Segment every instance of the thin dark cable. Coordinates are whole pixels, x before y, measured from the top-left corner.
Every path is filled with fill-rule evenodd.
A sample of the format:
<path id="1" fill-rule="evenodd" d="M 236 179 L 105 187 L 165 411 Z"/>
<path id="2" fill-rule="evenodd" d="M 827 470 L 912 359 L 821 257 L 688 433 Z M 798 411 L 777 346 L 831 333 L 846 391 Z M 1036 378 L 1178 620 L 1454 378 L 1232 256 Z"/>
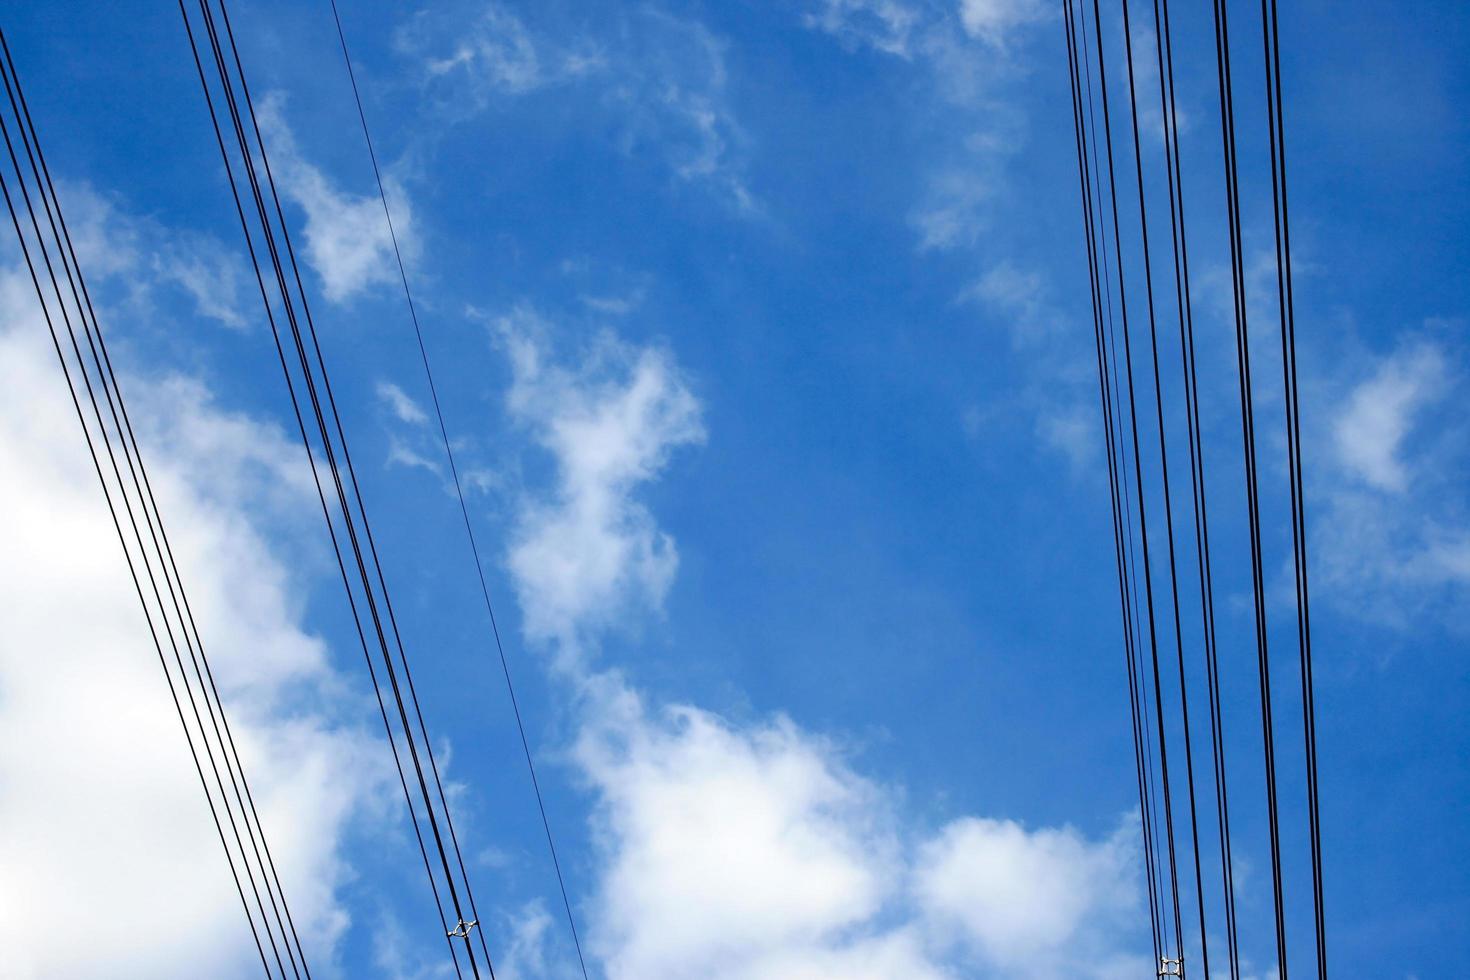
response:
<path id="1" fill-rule="evenodd" d="M 1138 501 L 1139 525 L 1143 562 L 1149 645 L 1153 669 L 1157 733 L 1165 814 L 1165 827 L 1176 950 L 1182 950 L 1182 929 L 1180 919 L 1177 866 L 1173 826 L 1172 804 L 1159 674 L 1158 646 L 1145 497 L 1137 419 L 1134 374 L 1131 356 L 1131 344 L 1116 192 L 1114 160 L 1104 47 L 1100 29 L 1096 37 L 1109 178 L 1120 294 L 1119 300 L 1124 336 L 1124 347 L 1135 478 L 1139 490 Z M 1099 0 L 1094 0 L 1094 24 L 1101 25 Z M 1149 284 L 1149 308 L 1152 309 L 1152 288 Z"/>
<path id="2" fill-rule="evenodd" d="M 457 975 L 461 975 L 455 945 L 450 937 L 437 883 L 430 862 L 380 686 L 337 533 L 305 426 L 305 422 L 286 359 L 285 351 L 265 285 L 265 281 L 236 183 L 190 21 L 183 0 L 178 0 L 217 143 L 221 152 L 232 194 L 287 386 L 298 428 L 313 474 L 322 511 L 374 690 L 425 870 Z M 247 152 L 243 157 L 267 244 L 273 245 L 269 223 L 264 221 L 265 210 L 258 185 L 252 177 L 253 165 Z M 276 262 L 278 286 L 282 289 L 284 312 L 293 317 L 280 273 Z M 237 115 L 232 111 L 236 124 L 236 134 L 243 144 L 243 131 L 239 127 Z M 223 94 L 227 102 L 232 97 L 226 88 Z"/>
<path id="3" fill-rule="evenodd" d="M 336 2 L 329 0 L 347 72 L 384 213 L 425 374 L 465 528 L 513 711 L 568 922 L 584 978 L 588 973 L 546 809 L 502 641 L 499 632 L 467 506 L 422 331 L 416 311 L 382 178 Z"/>
<path id="4" fill-rule="evenodd" d="M 170 671 L 150 608 L 144 593 L 131 550 L 128 545 L 112 494 L 101 466 L 95 443 L 80 402 L 77 390 L 60 343 L 59 336 L 18 217 L 8 182 L 0 170 L 0 189 L 3 193 L 32 282 L 52 339 L 86 443 L 116 531 L 157 654 L 182 728 L 223 849 L 263 968 L 268 978 L 272 973 L 248 901 L 207 780 Z M 52 282 L 78 364 L 83 376 L 101 437 L 106 444 L 106 430 L 84 362 L 53 274 Z M 38 241 L 38 245 L 49 268 L 49 263 L 42 235 L 34 213 L 30 208 L 22 174 L 10 138 L 8 128 L 0 116 L 0 126 L 19 180 L 19 186 L 27 200 L 27 207 Z M 119 481 L 119 491 L 125 490 L 113 459 L 113 468 Z M 134 524 L 141 556 L 141 537 L 137 536 Z M 241 854 L 243 862 L 244 854 L 242 847 Z"/>
<path id="5" fill-rule="evenodd" d="M 1293 550 L 1301 679 L 1316 952 L 1320 980 L 1327 978 L 1326 933 L 1323 892 L 1314 693 L 1306 551 L 1306 533 L 1298 379 L 1297 375 L 1294 306 L 1286 170 L 1285 129 L 1282 93 L 1279 26 L 1276 0 L 1261 1 L 1272 175 L 1277 275 L 1293 537 Z"/>
<path id="6" fill-rule="evenodd" d="M 1154 0 L 1157 66 L 1160 78 L 1161 110 L 1166 136 L 1166 174 L 1170 191 L 1170 213 L 1175 262 L 1175 282 L 1180 328 L 1181 373 L 1185 400 L 1191 484 L 1210 713 L 1212 755 L 1216 793 L 1216 814 L 1220 837 L 1227 948 L 1231 980 L 1239 980 L 1239 964 L 1221 710 L 1218 685 L 1218 670 L 1203 454 L 1200 439 L 1199 412 L 1182 165 L 1180 158 L 1168 0 Z M 1200 935 L 1205 936 L 1206 927 L 1201 903 Z M 1197 887 L 1203 895 L 1203 883 L 1197 878 Z M 1184 674 L 1181 660 L 1181 686 Z M 1208 976 L 1208 960 L 1204 964 Z"/>
<path id="7" fill-rule="evenodd" d="M 228 806 L 228 796 L 204 728 L 192 687 L 187 681 L 187 672 L 167 615 L 152 563 L 148 560 L 146 547 L 111 441 L 106 432 L 106 426 L 76 334 L 71 322 L 51 258 L 43 237 L 23 176 L 19 185 L 38 243 L 43 261 L 85 383 L 93 410 L 96 415 L 111 468 L 118 485 L 124 508 L 138 546 L 149 585 L 164 622 L 164 630 L 185 685 L 185 694 L 204 743 L 205 755 L 225 806 L 225 813 L 245 868 L 246 877 L 266 931 L 267 940 L 278 967 L 284 978 L 285 969 L 253 872 L 245 855 L 245 850 L 233 809 Z M 22 172 L 7 126 L 4 132 L 5 143 L 13 165 L 19 176 Z M 55 225 L 49 219 L 49 202 L 42 201 L 46 204 L 48 219 L 55 236 Z M 110 394 L 103 390 L 111 409 Z M 116 424 L 116 410 L 111 410 Z M 41 181 L 37 173 L 38 186 Z"/>
<path id="8" fill-rule="evenodd" d="M 1091 142 L 1091 172 L 1096 182 L 1098 256 L 1102 264 L 1101 282 L 1106 303 L 1107 341 L 1104 347 L 1105 418 L 1109 442 L 1118 459 L 1111 461 L 1114 493 L 1123 517 L 1126 547 L 1122 548 L 1120 585 L 1124 606 L 1127 662 L 1130 675 L 1130 701 L 1140 739 L 1138 746 L 1143 805 L 1141 812 L 1152 914 L 1156 921 L 1154 926 L 1164 945 L 1158 952 L 1167 952 L 1166 908 L 1163 898 L 1161 862 L 1154 829 L 1158 822 L 1153 785 L 1153 768 L 1150 741 L 1141 735 L 1148 730 L 1146 700 L 1142 698 L 1143 675 L 1134 652 L 1142 647 L 1141 628 L 1133 611 L 1139 605 L 1135 576 L 1129 569 L 1136 564 L 1131 513 L 1131 488 L 1126 465 L 1126 446 L 1123 435 L 1123 404 L 1117 401 L 1115 432 L 1112 392 L 1120 389 L 1109 261 L 1105 246 L 1107 226 L 1104 214 L 1102 172 L 1095 137 Z M 1082 56 L 1090 128 L 1095 134 L 1098 128 L 1091 80 L 1090 55 L 1085 39 L 1087 26 L 1086 3 L 1082 0 L 1077 3 L 1081 28 L 1078 46 Z"/>
<path id="9" fill-rule="evenodd" d="M 1162 394 L 1162 382 L 1158 348 L 1158 337 L 1143 169 L 1129 0 L 1122 0 L 1130 112 L 1136 170 L 1149 322 L 1161 480 L 1163 496 L 1172 618 L 1176 651 L 1189 809 L 1190 842 L 1193 864 L 1203 972 L 1209 977 L 1209 956 L 1204 904 L 1191 728 L 1183 646 L 1170 473 Z M 1160 94 L 1163 101 L 1163 78 L 1160 74 Z M 1173 200 L 1171 191 L 1170 206 L 1172 228 Z M 1155 662 L 1155 681 L 1160 680 Z M 1166 781 L 1168 763 L 1164 760 Z"/>
<path id="10" fill-rule="evenodd" d="M 258 180 L 255 175 L 253 159 L 246 142 L 238 111 L 218 43 L 217 37 L 213 37 L 211 41 L 216 67 L 220 74 L 221 84 L 226 102 L 229 107 L 237 140 L 240 145 L 246 174 L 250 181 L 252 194 L 273 268 L 277 287 L 281 292 L 283 310 L 291 327 L 296 349 L 304 366 L 306 361 L 294 310 L 290 303 L 290 294 L 287 287 L 263 198 L 261 194 Z M 386 727 L 388 731 L 395 762 L 399 767 L 400 781 L 405 793 L 425 867 L 440 915 L 441 927 L 444 931 L 457 974 L 459 970 L 458 960 L 438 895 L 438 889 L 417 822 L 417 816 L 402 768 L 402 760 L 392 736 L 392 725 L 387 721 L 386 709 L 381 700 L 381 688 L 377 687 L 376 673 L 371 666 L 371 658 L 368 652 L 359 612 L 351 588 L 340 546 L 320 482 L 320 475 L 303 426 L 302 431 L 303 440 L 318 488 L 325 518 L 338 560 L 344 583 L 348 593 L 349 602 L 369 666 L 370 676 L 373 680 Z M 339 476 L 334 469 L 332 473 L 338 502 L 342 509 L 344 524 L 353 545 L 358 570 L 366 593 L 365 597 L 373 617 L 379 643 L 392 680 L 391 668 L 380 622 L 378 621 L 360 551 L 357 547 L 355 532 L 342 490 Z M 319 403 L 316 399 L 314 382 L 308 371 L 304 381 L 312 400 L 312 405 L 319 435 L 323 440 L 323 446 L 329 468 L 335 467 L 335 461 L 331 453 L 331 446 L 328 438 Z M 293 409 L 297 411 L 300 425 L 299 404 L 295 399 L 294 388 L 286 361 L 284 349 L 280 345 L 279 335 L 274 333 L 274 322 L 272 317 L 274 337 L 277 343 L 277 349 L 293 400 Z M 212 27 L 212 19 L 202 3 L 201 7 L 206 19 L 206 27 Z M 410 749 L 412 734 L 405 721 L 405 738 L 410 740 Z M 425 795 L 427 815 L 432 820 L 432 810 Z M 395 690 L 400 717 L 403 713 L 402 703 Z M 270 315 L 270 307 L 267 299 L 266 303 L 268 318 Z M 226 167 L 229 172 L 228 157 L 226 153 Z M 264 285 L 261 279 L 261 287 L 264 295 Z M 249 235 L 247 226 L 246 231 L 248 244 Z M 420 786 L 422 789 L 422 779 L 420 774 Z M 252 245 L 252 258 L 254 253 Z"/>
<path id="11" fill-rule="evenodd" d="M 1111 404 L 1105 367 L 1105 348 L 1103 343 L 1102 295 L 1099 286 L 1096 243 L 1091 208 L 1090 177 L 1087 165 L 1085 125 L 1082 112 L 1077 50 L 1076 26 L 1070 0 L 1064 0 L 1064 16 L 1126 662 L 1129 676 L 1130 718 L 1141 811 L 1141 829 L 1146 829 L 1141 809 L 1146 805 L 1141 738 L 1136 691 L 1133 682 L 1132 636 L 1127 598 L 1121 519 L 1111 422 Z M 1146 875 L 1149 895 L 1151 937 L 1156 962 L 1162 954 L 1157 904 L 1152 873 Z M 1151 843 L 1144 832 L 1146 870 L 1151 866 Z"/>
<path id="12" fill-rule="evenodd" d="M 1229 44 L 1228 13 L 1224 0 L 1213 0 L 1214 18 L 1230 238 L 1237 360 L 1247 489 L 1258 670 L 1267 797 L 1277 955 L 1280 980 L 1287 980 L 1288 975 L 1273 723 L 1261 540 L 1253 398 L 1244 275 L 1230 49 Z"/>
<path id="13" fill-rule="evenodd" d="M 336 402 L 294 250 L 229 17 L 227 3 L 218 0 L 225 31 L 268 186 L 315 357 L 353 495 L 404 676 L 449 832 L 452 849 L 467 891 L 474 923 L 479 920 L 446 798 L 412 678 L 384 574 Z M 398 707 L 435 841 L 444 869 L 451 902 L 461 923 L 465 923 L 455 883 L 421 765 L 416 741 L 412 736 L 397 677 L 390 658 L 370 585 L 363 581 L 370 610 L 385 653 L 385 665 Z M 326 430 L 301 333 L 296 329 L 293 334 L 320 427 Z M 367 578 L 353 520 L 346 523 L 361 575 Z M 343 492 L 340 474 L 329 439 L 324 444 L 340 496 Z M 212 17 L 206 8 L 205 19 L 218 60 L 224 64 Z M 468 928 L 464 939 L 473 974 L 479 975 Z M 488 962 L 489 956 L 482 929 L 479 937 Z M 345 513 L 349 507 L 345 496 L 340 500 Z"/>
<path id="14" fill-rule="evenodd" d="M 249 786 L 193 615 L 142 457 L 96 313 L 58 201 L 54 212 L 47 198 L 56 199 L 55 189 L 17 75 L 12 92 L 13 61 L 2 33 L 0 42 L 11 65 L 5 84 L 12 109 L 21 125 L 20 133 L 39 188 L 44 183 L 42 200 L 73 299 L 76 304 L 109 409 L 123 445 L 124 454 L 174 610 L 178 619 L 211 722 L 256 861 L 260 868 L 279 931 L 296 943 L 294 951 L 286 945 L 294 974 L 298 955 L 309 980 L 310 972 Z"/>

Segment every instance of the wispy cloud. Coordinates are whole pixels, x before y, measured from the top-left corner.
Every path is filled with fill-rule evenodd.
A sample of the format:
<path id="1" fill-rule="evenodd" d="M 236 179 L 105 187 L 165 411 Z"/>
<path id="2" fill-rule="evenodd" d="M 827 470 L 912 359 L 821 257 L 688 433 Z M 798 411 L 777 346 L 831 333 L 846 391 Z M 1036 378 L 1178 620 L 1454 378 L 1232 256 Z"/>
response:
<path id="1" fill-rule="evenodd" d="M 478 4 L 467 29 L 463 14 L 420 14 L 397 32 L 396 45 L 401 55 L 417 63 L 429 96 L 442 113 L 462 120 L 495 109 L 501 102 L 551 90 L 574 95 L 601 113 L 612 113 L 616 120 L 614 148 L 633 159 L 649 151 L 678 182 L 708 189 L 740 213 L 757 214 L 761 208 L 748 184 L 742 150 L 748 140 L 730 102 L 724 43 L 699 21 L 646 6 L 624 11 L 598 30 L 583 25 L 567 33 L 533 25 L 499 3 Z"/>
<path id="2" fill-rule="evenodd" d="M 198 313 L 229 328 L 244 329 L 249 323 L 247 308 L 242 302 L 242 291 L 247 283 L 247 274 L 238 254 L 213 237 L 192 231 L 166 227 L 152 218 L 134 213 L 98 192 L 89 184 L 63 182 L 60 193 L 67 202 L 68 225 L 86 275 L 128 282 L 122 295 L 130 313 L 147 317 L 166 304 L 169 291 L 184 294 Z"/>
<path id="3" fill-rule="evenodd" d="M 589 945 L 611 978 L 647 980 L 692 976 L 734 980 L 782 980 L 834 976 L 898 980 L 954 978 L 980 969 L 993 976 L 1111 978 L 1144 966 L 1116 936 L 1136 902 L 1131 820 L 1110 838 L 1094 841 L 1069 828 L 1030 830 L 1012 822 L 962 818 L 933 831 L 906 822 L 898 805 L 902 793 L 858 774 L 840 742 L 804 730 L 785 715 L 740 724 L 688 703 L 652 706 L 619 671 L 597 659 L 601 637 L 658 613 L 677 568 L 676 545 L 637 496 L 679 449 L 704 441 L 700 406 L 667 350 L 633 347 L 604 334 L 569 366 L 554 359 L 547 324 L 521 309 L 496 322 L 515 374 L 507 406 L 555 462 L 554 483 L 524 505 L 508 562 L 532 644 L 549 651 L 570 686 L 577 720 L 571 759 L 596 794 L 594 825 L 599 857 Z M 976 914 L 1003 905 L 1004 917 Z"/>
<path id="4" fill-rule="evenodd" d="M 392 240 L 376 190 L 359 194 L 343 189 L 303 155 L 285 118 L 285 105 L 283 97 L 275 94 L 261 101 L 257 111 L 280 191 L 304 211 L 304 258 L 320 278 L 326 298 L 335 303 L 346 303 L 374 286 L 396 286 L 399 281 Z M 384 176 L 393 204 L 394 227 L 406 262 L 413 263 L 419 248 L 411 200 L 390 174 Z"/>
<path id="5" fill-rule="evenodd" d="M 1317 403 L 1334 406 L 1329 414 L 1316 416 L 1321 436 L 1309 443 L 1329 447 L 1326 456 L 1308 457 L 1310 551 L 1316 591 L 1347 615 L 1401 630 L 1431 620 L 1462 631 L 1470 605 L 1470 461 L 1465 449 L 1469 432 L 1457 407 L 1470 397 L 1470 361 L 1452 329 L 1443 324 L 1406 336 L 1389 353 L 1349 360 L 1343 376 L 1318 380 L 1313 392 Z"/>

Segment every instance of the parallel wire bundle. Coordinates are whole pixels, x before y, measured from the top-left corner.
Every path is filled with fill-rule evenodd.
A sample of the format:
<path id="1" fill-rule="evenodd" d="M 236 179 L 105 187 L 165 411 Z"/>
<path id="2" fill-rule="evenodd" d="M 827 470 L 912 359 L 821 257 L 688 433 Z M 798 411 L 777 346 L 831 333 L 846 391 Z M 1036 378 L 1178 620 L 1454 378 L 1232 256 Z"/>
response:
<path id="1" fill-rule="evenodd" d="M 327 368 L 224 0 L 199 0 L 194 16 L 183 0 L 179 4 L 202 89 L 318 495 L 431 890 L 456 975 L 463 977 L 462 952 L 471 975 L 479 978 L 482 964 L 492 979 L 494 971 L 471 884 L 414 684 L 404 645 L 332 389 Z M 394 708 L 390 718 L 374 652 L 386 676 Z M 421 824 L 421 807 L 437 862 L 432 860 Z M 406 747 L 413 780 L 406 771 L 399 741 Z M 309 435 L 302 392 L 313 424 Z M 241 187 L 248 188 L 249 207 L 242 198 Z M 269 262 L 269 275 L 262 267 L 262 257 Z M 226 111 L 223 126 L 217 103 Z"/>
<path id="2" fill-rule="evenodd" d="M 0 130 L 11 172 L 0 166 L 0 187 L 128 567 L 135 590 L 263 968 L 268 977 L 311 978 L 307 961 L 245 772 L 101 328 L 3 31 L 0 29 L 0 76 L 9 113 L 0 108 Z"/>
<path id="3" fill-rule="evenodd" d="M 1210 977 L 1209 928 L 1183 630 L 1159 329 L 1162 314 L 1155 304 L 1155 259 L 1151 247 L 1135 38 L 1129 0 L 1121 0 L 1119 14 L 1127 76 L 1127 117 L 1131 131 L 1138 210 L 1137 225 L 1120 220 L 1113 128 L 1101 0 L 1083 0 L 1063 0 L 1070 89 L 1106 450 L 1152 937 L 1159 976 L 1185 976 L 1185 947 L 1199 950 L 1203 976 Z M 1153 0 L 1153 26 L 1178 332 L 1182 415 L 1187 436 L 1203 659 L 1207 692 L 1223 919 L 1230 978 L 1239 980 L 1242 970 L 1226 759 L 1210 533 L 1173 56 L 1168 0 Z M 1277 738 L 1268 629 L 1255 394 L 1249 338 L 1234 93 L 1227 0 L 1213 0 L 1217 71 L 1249 541 L 1255 645 L 1278 976 L 1289 977 Z M 1275 0 L 1261 0 L 1287 454 L 1302 712 L 1315 951 L 1318 978 L 1327 976 L 1318 782 L 1297 376 L 1279 41 Z M 1157 620 L 1166 611 L 1172 619 L 1189 818 L 1189 846 L 1198 934 L 1187 937 L 1184 931 L 1169 749 Z M 1158 497 L 1150 507 L 1139 428 L 1128 291 L 1134 290 L 1133 320 L 1138 318 L 1138 268 L 1142 273 L 1152 370 Z M 1162 506 L 1171 609 L 1157 610 L 1149 520 Z M 1131 276 L 1124 257 L 1135 235 L 1138 253 Z M 1098 90 L 1093 90 L 1091 61 L 1096 54 Z M 1137 594 L 1140 562 L 1144 589 L 1142 605 Z M 1157 818 L 1157 796 L 1163 796 L 1164 820 Z M 1148 725 L 1151 699 L 1155 725 Z M 1094 106 L 1101 102 L 1101 127 Z"/>

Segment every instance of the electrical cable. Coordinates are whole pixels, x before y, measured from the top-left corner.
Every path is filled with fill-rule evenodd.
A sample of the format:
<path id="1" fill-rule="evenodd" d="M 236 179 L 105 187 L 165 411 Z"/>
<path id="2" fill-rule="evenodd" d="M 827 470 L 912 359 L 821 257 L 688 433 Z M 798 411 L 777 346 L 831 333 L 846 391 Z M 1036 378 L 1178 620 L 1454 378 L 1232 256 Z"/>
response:
<path id="1" fill-rule="evenodd" d="M 1217 71 L 1221 112 L 1222 141 L 1225 166 L 1237 361 L 1248 510 L 1258 678 L 1261 711 L 1272 878 L 1273 905 L 1279 980 L 1288 979 L 1288 970 L 1272 703 L 1263 570 L 1253 395 L 1243 261 L 1243 254 L 1228 17 L 1225 0 L 1213 0 Z"/>
<path id="2" fill-rule="evenodd" d="M 1326 933 L 1323 891 L 1314 688 L 1312 664 L 1304 493 L 1291 254 L 1280 55 L 1280 39 L 1276 0 L 1261 1 L 1272 185 L 1277 280 L 1292 521 L 1293 561 L 1296 598 L 1312 878 L 1315 945 L 1319 980 L 1327 978 Z"/>
<path id="3" fill-rule="evenodd" d="M 329 0 L 347 73 L 384 214 L 426 379 L 479 583 L 527 766 L 580 968 L 585 980 L 588 974 L 573 913 L 515 690 L 484 574 L 483 564 L 475 537 L 430 362 L 382 178 L 336 1 Z"/>
<path id="4" fill-rule="evenodd" d="M 146 542 L 139 525 L 92 380 L 33 203 L 9 127 L 0 114 L 0 127 L 10 160 L 17 177 L 18 185 L 73 353 L 86 390 L 98 432 L 95 439 L 81 406 L 76 383 L 64 354 L 54 316 L 37 272 L 34 257 L 23 233 L 8 179 L 0 172 L 0 181 L 14 228 L 87 444 L 161 666 L 266 976 L 273 975 L 265 952 L 265 945 L 270 944 L 273 957 L 282 976 L 286 975 L 218 765 L 214 762 L 213 753 L 150 560 Z M 150 528 L 149 540 L 154 544 L 154 556 L 166 578 L 170 594 L 173 594 L 174 582 L 168 578 L 171 563 L 166 564 L 157 534 L 153 532 L 153 517 L 147 509 L 152 502 L 151 494 L 145 495 L 137 480 L 138 473 L 131 452 L 136 449 L 136 442 L 130 447 L 122 425 L 119 423 L 118 409 L 122 400 L 121 389 L 116 390 L 116 377 L 111 373 L 109 362 L 99 359 L 97 341 L 100 340 L 100 323 L 89 323 L 90 300 L 84 305 L 77 291 L 77 277 L 80 277 L 80 266 L 73 272 L 71 264 L 75 259 L 69 236 L 61 231 L 65 225 L 27 108 L 23 106 L 23 94 L 7 42 L 0 31 L 0 48 L 5 56 L 0 60 L 0 75 L 3 75 L 6 91 L 52 237 L 132 477 L 135 491 L 140 499 L 140 509 L 143 509 Z M 241 868 L 236 866 L 234 851 L 231 850 L 197 747 L 183 708 L 177 685 L 164 653 L 163 640 L 159 636 L 160 625 L 168 637 L 185 688 L 186 697 L 191 702 L 191 712 L 198 727 L 217 787 L 228 817 L 242 866 L 256 902 L 269 943 L 263 943 L 240 875 Z M 103 472 L 96 442 L 101 441 L 117 486 L 116 496 Z M 153 611 L 142 586 L 137 564 L 142 563 L 159 614 L 156 622 Z M 121 500 L 133 533 L 132 539 L 138 552 L 135 560 L 134 548 L 129 546 L 116 503 Z M 208 705 L 209 690 L 201 687 Z M 263 877 L 267 872 L 264 866 L 260 867 Z M 259 860 L 259 851 L 252 847 Z M 213 715 L 213 704 L 208 711 Z M 282 926 L 283 940 L 286 929 Z"/>

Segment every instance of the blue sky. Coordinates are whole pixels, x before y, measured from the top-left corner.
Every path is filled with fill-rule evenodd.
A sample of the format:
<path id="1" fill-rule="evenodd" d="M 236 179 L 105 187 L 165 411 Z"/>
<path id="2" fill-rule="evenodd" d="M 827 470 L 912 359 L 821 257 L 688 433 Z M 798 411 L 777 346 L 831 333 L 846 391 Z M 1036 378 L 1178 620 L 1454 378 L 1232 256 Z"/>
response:
<path id="1" fill-rule="evenodd" d="M 1120 977 L 1150 970 L 1117 596 L 1060 12 L 1030 0 L 819 0 L 793 3 L 342 5 L 485 564 L 595 977 Z M 1470 481 L 1466 162 L 1470 19 L 1455 3 L 1417 3 L 1412 13 L 1315 0 L 1282 9 L 1312 574 L 1328 925 L 1337 977 L 1448 977 L 1470 946 L 1469 785 Z M 135 402 L 215 645 L 290 892 L 313 922 L 307 949 L 322 975 L 441 977 L 443 950 L 358 660 L 177 12 L 169 5 L 52 3 L 9 10 L 4 26 Z M 17 610 L 0 634 L 0 892 L 0 946 L 19 950 L 20 976 L 90 976 L 103 961 L 146 976 L 248 976 L 249 942 L 175 731 L 143 709 L 163 697 L 91 477 L 11 245 L 0 289 L 0 485 L 0 572 Z M 435 742 L 443 747 L 498 974 L 568 977 L 570 944 L 429 405 L 327 5 L 242 1 L 231 10 L 314 291 L 312 298 Z M 1265 980 L 1273 958 L 1209 10 L 1174 12 L 1210 485 L 1220 549 L 1221 642 L 1247 974 Z M 1238 3 L 1247 251 L 1263 402 L 1274 407 L 1269 211 L 1256 10 Z M 1268 571 L 1284 713 L 1293 688 L 1284 469 L 1268 465 Z M 1293 967 L 1311 971 L 1300 761 L 1284 763 Z M 110 923 L 75 944 L 40 939 L 75 913 Z"/>

